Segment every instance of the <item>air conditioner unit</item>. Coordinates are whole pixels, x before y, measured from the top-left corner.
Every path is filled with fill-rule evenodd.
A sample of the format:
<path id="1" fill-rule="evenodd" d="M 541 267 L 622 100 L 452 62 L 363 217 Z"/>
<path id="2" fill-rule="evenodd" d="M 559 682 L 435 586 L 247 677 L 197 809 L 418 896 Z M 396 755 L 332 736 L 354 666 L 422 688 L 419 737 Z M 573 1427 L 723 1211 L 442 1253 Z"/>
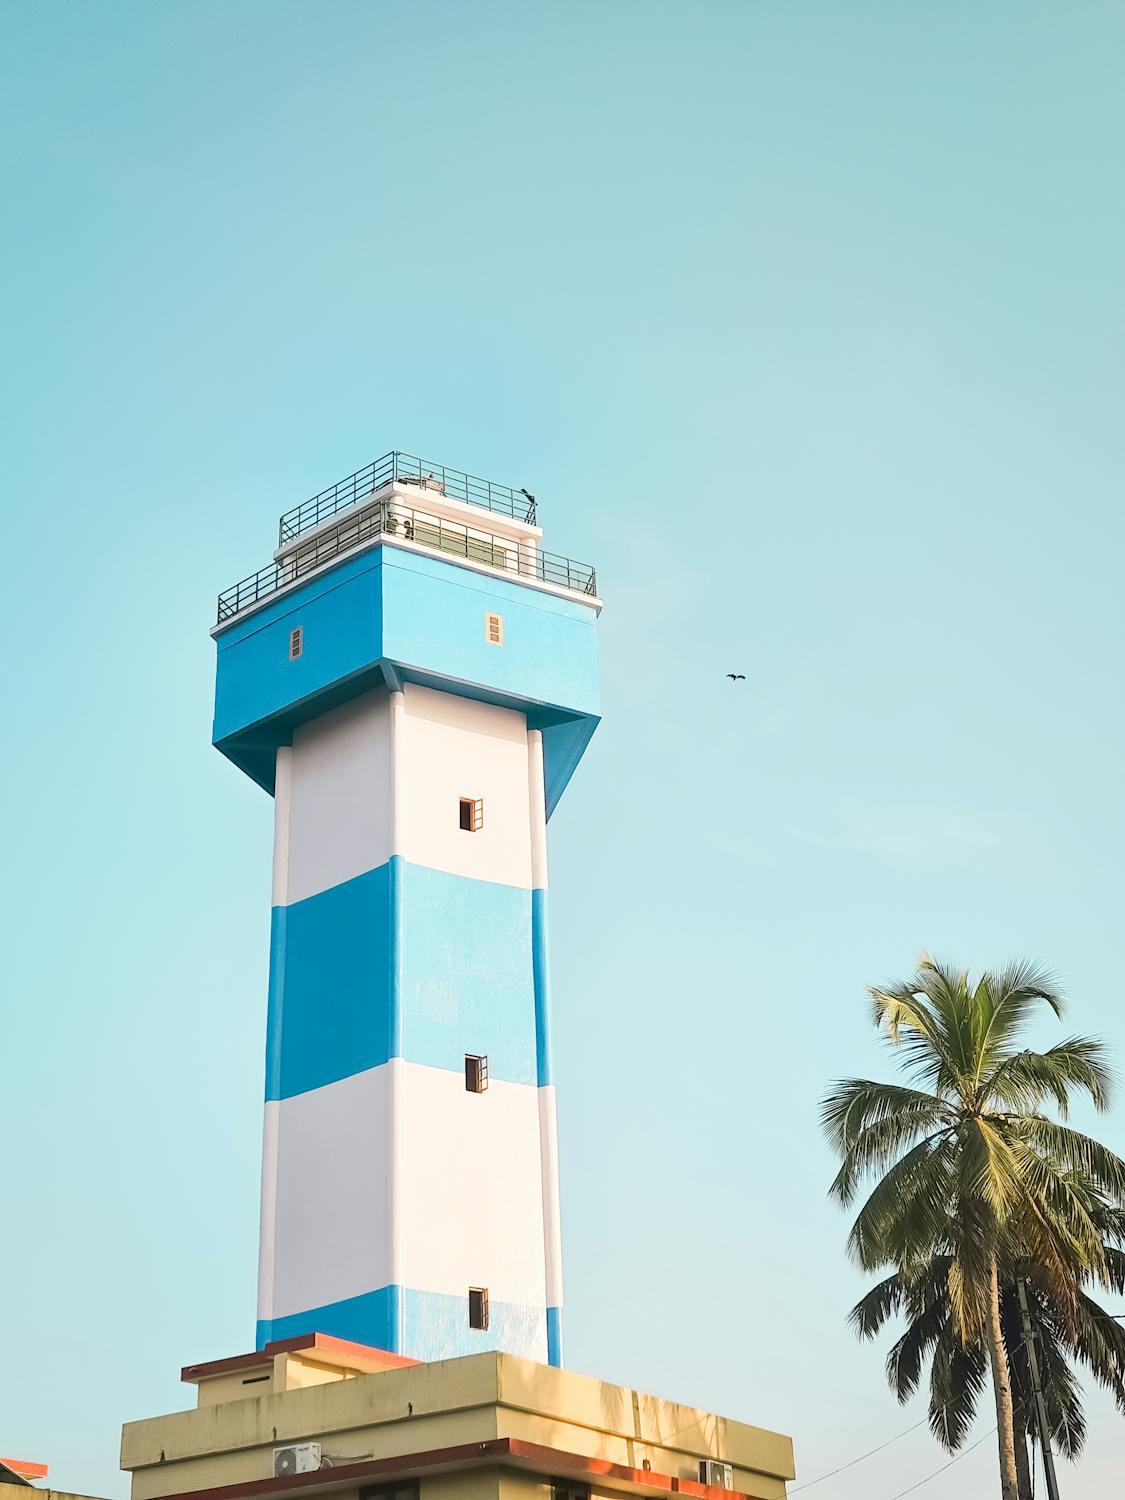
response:
<path id="1" fill-rule="evenodd" d="M 699 1464 L 699 1482 L 705 1485 L 729 1490 L 733 1488 L 733 1473 L 731 1464 L 711 1459 L 700 1459 Z"/>
<path id="2" fill-rule="evenodd" d="M 321 1445 L 317 1443 L 307 1443 L 277 1448 L 273 1450 L 274 1477 L 286 1477 L 318 1470 L 321 1466 Z"/>

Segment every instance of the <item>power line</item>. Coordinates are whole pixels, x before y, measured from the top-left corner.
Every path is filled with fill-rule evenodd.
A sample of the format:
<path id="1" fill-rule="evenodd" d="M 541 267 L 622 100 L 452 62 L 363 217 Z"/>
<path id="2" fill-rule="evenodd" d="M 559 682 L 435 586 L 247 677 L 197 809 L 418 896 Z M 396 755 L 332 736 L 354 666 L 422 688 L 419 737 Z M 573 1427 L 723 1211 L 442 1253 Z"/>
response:
<path id="1" fill-rule="evenodd" d="M 820 1476 L 814 1480 L 788 1490 L 788 1495 L 794 1495 L 800 1491 L 810 1488 L 852 1467 L 870 1457 L 884 1450 L 903 1437 L 916 1430 L 930 1419 L 925 1415 L 919 1421 L 882 1444 L 833 1470 Z"/>
<path id="2" fill-rule="evenodd" d="M 903 1497 L 922 1487 L 960 1461 L 994 1434 L 998 1430 L 995 1426 L 967 1448 L 963 1450 L 940 1468 L 914 1484 L 892 1496 L 890 1500 L 903 1500 Z"/>
<path id="3" fill-rule="evenodd" d="M 851 1460 L 833 1470 L 819 1476 L 813 1480 L 787 1490 L 787 1495 L 794 1495 L 799 1492 L 815 1486 L 857 1465 L 866 1459 L 883 1451 L 931 1420 L 934 1413 L 929 1413 L 911 1426 L 878 1446 Z M 937 1408 L 937 1412 L 941 1412 L 958 1403 L 955 1398 L 943 1404 Z M 1028 1339 L 1023 1339 L 1013 1349 L 1010 1353 L 1014 1353 L 1025 1347 Z M 950 1462 L 956 1462 L 957 1458 L 965 1456 L 972 1449 L 965 1449 Z M 1125 1318 L 1125 1313 L 1111 1316 Z"/>
<path id="4" fill-rule="evenodd" d="M 804 1484 L 788 1489 L 787 1494 L 793 1495 L 813 1487 L 851 1468 L 883 1451 L 928 1422 L 931 1414 L 928 1413 L 916 1423 L 874 1448 Z M 910 1488 L 916 1489 L 941 1473 L 979 1446 L 992 1433 L 987 1433 L 968 1448 L 964 1449 L 940 1469 Z M 1117 1313 L 1090 1314 L 1091 1317 L 1114 1321 L 1125 1321 L 1125 1312 Z M 1025 1338 L 1009 1353 L 1015 1353 L 1028 1342 Z M 956 1403 L 952 1401 L 943 1404 L 938 1410 L 942 1411 Z M 891 1500 L 901 1500 L 901 1496 L 910 1493 L 909 1488 Z M 995 1426 L 990 1432 L 996 1432 Z"/>

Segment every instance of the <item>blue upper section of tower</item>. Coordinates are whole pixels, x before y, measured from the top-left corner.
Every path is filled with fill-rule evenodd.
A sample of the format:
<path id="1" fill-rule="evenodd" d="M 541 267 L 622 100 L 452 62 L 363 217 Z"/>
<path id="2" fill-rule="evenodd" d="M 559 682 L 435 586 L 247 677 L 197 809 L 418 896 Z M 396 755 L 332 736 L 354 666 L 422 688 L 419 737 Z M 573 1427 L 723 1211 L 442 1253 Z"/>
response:
<path id="1" fill-rule="evenodd" d="M 217 747 L 264 788 L 272 793 L 276 748 L 289 743 L 295 727 L 375 685 L 411 681 L 524 711 L 530 727 L 543 730 L 548 815 L 554 809 L 597 724 L 600 714 L 595 623 L 600 602 L 586 590 L 566 589 L 517 571 L 449 559 L 447 552 L 353 523 L 357 544 L 334 548 L 327 561 L 302 571 L 302 576 L 232 614 L 216 627 L 218 662 L 213 740 Z M 485 618 L 492 613 L 502 617 L 503 645 L 489 644 Z M 291 657 L 289 638 L 300 629 L 301 654 Z"/>

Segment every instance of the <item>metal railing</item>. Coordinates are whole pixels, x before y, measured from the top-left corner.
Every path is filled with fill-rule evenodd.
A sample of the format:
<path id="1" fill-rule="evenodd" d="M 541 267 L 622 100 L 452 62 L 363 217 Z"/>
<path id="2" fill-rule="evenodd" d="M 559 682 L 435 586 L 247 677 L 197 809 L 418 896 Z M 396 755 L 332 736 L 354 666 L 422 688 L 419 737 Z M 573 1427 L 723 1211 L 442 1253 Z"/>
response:
<path id="1" fill-rule="evenodd" d="M 373 493 L 394 481 L 418 484 L 425 488 L 433 488 L 448 497 L 532 524 L 536 522 L 536 500 L 524 490 L 517 490 L 398 451 L 393 451 L 281 516 L 279 528 L 279 547 L 284 545 L 342 511 L 359 503 Z"/>
<path id="2" fill-rule="evenodd" d="M 539 549 L 532 544 L 470 528 L 447 519 L 386 500 L 294 550 L 282 562 L 276 562 L 223 591 L 218 597 L 217 623 L 221 623 L 354 548 L 383 536 L 415 543 L 432 550 L 557 585 L 595 598 L 598 591 L 594 567 Z"/>

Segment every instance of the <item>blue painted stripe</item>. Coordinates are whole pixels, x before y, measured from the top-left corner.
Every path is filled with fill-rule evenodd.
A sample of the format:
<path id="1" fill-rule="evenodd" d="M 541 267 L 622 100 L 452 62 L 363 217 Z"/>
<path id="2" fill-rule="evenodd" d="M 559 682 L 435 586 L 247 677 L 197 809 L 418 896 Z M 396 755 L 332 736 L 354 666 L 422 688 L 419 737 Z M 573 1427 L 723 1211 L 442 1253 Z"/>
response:
<path id="1" fill-rule="evenodd" d="M 403 941 L 402 867 L 404 862 L 401 855 L 392 855 L 389 862 L 389 931 L 390 945 L 388 971 L 388 979 L 391 993 L 390 1002 L 392 1020 L 391 1055 L 397 1057 L 403 1056 L 402 982 L 403 966 Z"/>
<path id="2" fill-rule="evenodd" d="M 427 1362 L 497 1349 L 541 1362 L 549 1361 L 552 1313 L 557 1344 L 557 1310 L 517 1303 L 490 1301 L 488 1330 L 473 1330 L 468 1325 L 468 1297 L 389 1286 L 354 1298 L 280 1318 L 257 1322 L 257 1349 L 275 1341 L 319 1332 L 388 1350 Z"/>
<path id="3" fill-rule="evenodd" d="M 547 1363 L 557 1368 L 562 1368 L 562 1347 L 561 1308 L 557 1307 L 547 1307 L 546 1312 L 547 1344 L 548 1348 Z"/>
<path id="4" fill-rule="evenodd" d="M 396 1057 L 460 1073 L 466 1052 L 487 1053 L 492 1078 L 535 1085 L 539 1068 L 539 1022 L 533 943 L 533 892 L 520 888 L 471 879 L 413 865 L 396 856 L 387 864 L 304 900 L 272 912 L 266 1070 L 266 1099 L 283 1099 L 352 1076 Z"/>
<path id="5" fill-rule="evenodd" d="M 385 1062 L 392 1055 L 394 991 L 390 979 L 391 883 L 387 864 L 324 892 L 283 908 L 274 908 L 267 1035 L 267 1099 L 288 1098 Z"/>
<path id="6" fill-rule="evenodd" d="M 401 1352 L 402 1334 L 399 1317 L 399 1287 L 387 1286 L 371 1292 L 304 1312 L 270 1320 L 257 1320 L 256 1347 L 259 1351 L 272 1341 L 320 1333 L 350 1340 L 397 1353 Z"/>
<path id="7" fill-rule="evenodd" d="M 402 873 L 402 1055 L 409 1060 L 451 1070 L 463 1070 L 465 1052 L 487 1053 L 491 1078 L 534 1085 L 536 1078 L 534 994 L 531 943 L 531 892 L 526 889 L 462 877 L 404 862 Z"/>
<path id="8" fill-rule="evenodd" d="M 533 978 L 534 988 L 537 1083 L 543 1087 L 553 1082 L 550 1002 L 549 947 L 547 893 L 545 889 L 536 889 L 531 892 Z"/>

